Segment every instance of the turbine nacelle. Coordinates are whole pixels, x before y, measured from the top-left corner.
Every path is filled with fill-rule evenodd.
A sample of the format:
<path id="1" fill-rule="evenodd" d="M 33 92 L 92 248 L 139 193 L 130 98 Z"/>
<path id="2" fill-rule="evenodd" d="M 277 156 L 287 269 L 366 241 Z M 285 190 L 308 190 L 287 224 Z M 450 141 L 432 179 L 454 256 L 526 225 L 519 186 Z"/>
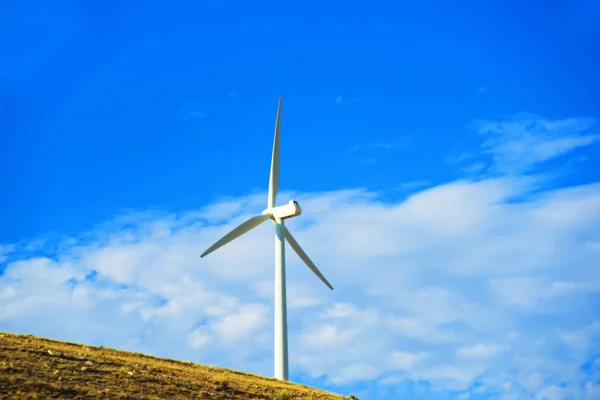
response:
<path id="1" fill-rule="evenodd" d="M 262 215 L 270 215 L 273 219 L 278 220 L 282 220 L 300 215 L 301 213 L 301 209 L 297 201 L 291 199 L 287 204 L 269 209 L 265 209 L 262 213 Z"/>

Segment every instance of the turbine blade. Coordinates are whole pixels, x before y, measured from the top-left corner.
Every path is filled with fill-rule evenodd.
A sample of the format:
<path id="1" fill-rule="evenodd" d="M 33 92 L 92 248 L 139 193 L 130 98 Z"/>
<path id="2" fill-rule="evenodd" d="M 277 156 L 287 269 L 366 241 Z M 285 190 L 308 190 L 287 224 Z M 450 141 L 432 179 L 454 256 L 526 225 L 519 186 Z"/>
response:
<path id="1" fill-rule="evenodd" d="M 268 198 L 268 210 L 274 207 L 279 185 L 279 147 L 280 138 L 279 140 L 280 130 L 280 120 L 282 104 L 282 95 L 280 95 L 274 136 L 273 148 L 270 175 Z"/>
<path id="2" fill-rule="evenodd" d="M 251 218 L 244 222 L 221 238 L 211 246 L 203 253 L 202 252 L 201 258 L 207 255 L 231 241 L 249 231 L 259 225 L 271 217 L 268 213 L 264 215 L 255 216 Z"/>
<path id="3" fill-rule="evenodd" d="M 317 275 L 322 282 L 332 290 L 334 290 L 331 285 L 314 264 L 293 237 L 287 228 L 283 226 L 285 238 L 288 242 L 292 248 L 313 272 Z"/>

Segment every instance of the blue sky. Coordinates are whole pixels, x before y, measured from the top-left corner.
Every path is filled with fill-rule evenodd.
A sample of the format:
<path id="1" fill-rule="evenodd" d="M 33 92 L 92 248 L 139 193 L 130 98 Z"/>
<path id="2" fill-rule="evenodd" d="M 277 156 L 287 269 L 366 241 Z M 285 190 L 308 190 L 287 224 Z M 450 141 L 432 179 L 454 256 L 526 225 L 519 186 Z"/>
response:
<path id="1" fill-rule="evenodd" d="M 266 225 L 201 261 L 197 255 L 222 234 L 265 205 L 276 103 L 283 93 L 280 203 L 295 195 L 303 207 L 303 217 L 289 223 L 301 244 L 337 290 L 330 294 L 289 251 L 291 377 L 296 381 L 366 398 L 592 398 L 600 393 L 600 271 L 600 123 L 600 60 L 593 50 L 600 48 L 600 6 L 594 1 L 412 2 L 358 2 L 250 3 L 214 0 L 155 2 L 41 2 L 27 6 L 15 1 L 0 5 L 0 154 L 0 330 L 39 334 L 272 374 L 272 230 Z M 246 326 L 232 335 L 229 326 Z"/>

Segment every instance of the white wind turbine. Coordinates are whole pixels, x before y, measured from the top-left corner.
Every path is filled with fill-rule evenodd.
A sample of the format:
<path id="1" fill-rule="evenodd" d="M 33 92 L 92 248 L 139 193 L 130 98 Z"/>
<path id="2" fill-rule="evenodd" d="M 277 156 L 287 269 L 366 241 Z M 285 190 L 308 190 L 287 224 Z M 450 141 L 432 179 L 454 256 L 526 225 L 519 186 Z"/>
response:
<path id="1" fill-rule="evenodd" d="M 292 248 L 313 272 L 333 291 L 332 286 L 321 273 L 296 241 L 284 224 L 284 220 L 301 214 L 301 208 L 295 200 L 291 200 L 286 204 L 275 208 L 275 201 L 279 184 L 279 143 L 282 96 L 280 96 L 275 129 L 270 176 L 267 207 L 262 213 L 249 219 L 241 224 L 212 245 L 200 257 L 204 257 L 227 243 L 249 231 L 269 219 L 275 223 L 275 261 L 274 346 L 274 370 L 275 378 L 282 380 L 288 380 L 288 354 L 287 331 L 286 296 L 285 273 L 285 239 Z"/>

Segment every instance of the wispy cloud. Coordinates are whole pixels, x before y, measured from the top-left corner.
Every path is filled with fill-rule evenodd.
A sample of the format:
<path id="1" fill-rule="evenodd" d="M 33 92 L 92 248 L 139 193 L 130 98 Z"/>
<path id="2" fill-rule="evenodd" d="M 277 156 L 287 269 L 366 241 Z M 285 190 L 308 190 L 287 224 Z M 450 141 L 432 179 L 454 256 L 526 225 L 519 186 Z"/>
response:
<path id="1" fill-rule="evenodd" d="M 347 150 L 346 155 L 348 156 L 352 156 L 358 152 L 360 150 L 361 146 L 357 145 L 353 145 Z"/>
<path id="2" fill-rule="evenodd" d="M 597 133 L 595 120 L 591 118 L 573 118 L 552 121 L 527 113 L 515 114 L 511 119 L 502 121 L 480 120 L 474 121 L 471 126 L 473 130 L 484 138 L 480 151 L 469 151 L 451 154 L 446 158 L 446 163 L 457 167 L 459 171 L 469 176 L 477 178 L 489 175 L 516 175 L 534 172 L 545 163 L 567 155 L 571 156 L 563 165 L 567 167 L 573 164 L 582 162 L 587 159 L 585 155 L 579 154 L 572 155 L 574 151 L 593 144 L 600 140 L 600 134 Z"/>
<path id="3" fill-rule="evenodd" d="M 595 122 L 592 118 L 571 118 L 563 120 L 549 121 L 530 114 L 518 114 L 510 121 L 478 121 L 477 133 L 487 137 L 482 146 L 485 154 L 491 156 L 492 161 L 491 170 L 498 173 L 511 174 L 527 172 L 536 165 L 567 154 L 578 148 L 590 145 L 600 139 L 600 135 L 591 132 Z"/>
<path id="4" fill-rule="evenodd" d="M 427 186 L 431 186 L 432 185 L 430 181 L 426 180 L 419 180 L 417 181 L 413 181 L 405 182 L 397 184 L 395 189 L 401 192 L 410 192 L 414 191 L 418 189 L 421 189 Z"/>
<path id="5" fill-rule="evenodd" d="M 352 158 L 356 160 L 360 163 L 365 164 L 372 165 L 377 163 L 377 160 L 373 157 L 372 157 L 370 152 L 366 151 L 365 150 L 364 146 L 357 145 L 353 145 L 346 151 L 346 156 Z"/>
<path id="6" fill-rule="evenodd" d="M 184 120 L 194 119 L 201 119 L 205 118 L 205 114 L 201 111 L 199 106 L 193 102 L 186 102 L 179 111 L 179 113 Z"/>
<path id="7" fill-rule="evenodd" d="M 358 97 L 354 96 L 349 97 L 340 95 L 339 95 L 335 97 L 336 108 L 340 109 L 347 106 L 358 103 Z"/>
<path id="8" fill-rule="evenodd" d="M 373 143 L 369 146 L 375 150 L 395 150 L 404 149 L 411 146 L 413 142 L 414 137 L 410 135 L 406 135 L 391 141 L 382 141 Z"/>
<path id="9" fill-rule="evenodd" d="M 474 159 L 477 155 L 471 152 L 465 152 L 457 155 L 453 154 L 448 155 L 446 158 L 446 163 L 453 165 L 462 163 L 469 160 Z"/>
<path id="10" fill-rule="evenodd" d="M 16 247 L 14 244 L 8 244 L 4 245 L 0 244 L 0 263 L 4 262 L 7 258 L 9 254 L 15 251 Z"/>
<path id="11" fill-rule="evenodd" d="M 528 165 L 579 147 L 547 145 L 540 137 L 535 142 L 545 148 L 562 149 L 543 152 L 544 156 L 499 157 L 497 175 L 449 182 L 418 191 L 403 201 L 394 202 L 362 189 L 298 195 L 303 208 L 302 222 L 291 219 L 288 227 L 337 290 L 328 291 L 291 251 L 287 253 L 289 294 L 290 356 L 292 376 L 326 380 L 340 391 L 364 380 L 384 385 L 399 399 L 417 387 L 440 398 L 478 395 L 523 398 L 539 395 L 593 399 L 599 390 L 600 321 L 594 308 L 600 298 L 598 260 L 600 237 L 600 183 L 562 188 L 543 189 L 543 177 L 519 175 L 515 164 Z M 5 271 L 0 277 L 0 329 L 140 351 L 270 375 L 272 371 L 272 227 L 266 224 L 201 260 L 199 252 L 252 213 L 261 211 L 266 193 L 224 199 L 203 208 L 177 214 L 139 213 L 106 224 L 88 234 L 56 240 L 56 244 L 31 253 L 24 242 L 4 252 Z M 547 122 L 545 128 L 557 132 L 557 123 Z M 510 200 L 530 194 L 517 204 Z M 552 144 L 556 138 L 544 136 Z"/>
<path id="12" fill-rule="evenodd" d="M 353 157 L 363 163 L 368 164 L 376 164 L 381 152 L 402 150 L 410 147 L 412 144 L 413 136 L 404 136 L 400 138 L 390 141 L 380 141 L 359 145 L 357 144 L 350 147 L 346 152 L 346 156 Z"/>
<path id="13" fill-rule="evenodd" d="M 197 110 L 190 110 L 189 113 L 189 115 L 193 117 L 203 118 L 206 116 L 203 113 Z"/>

